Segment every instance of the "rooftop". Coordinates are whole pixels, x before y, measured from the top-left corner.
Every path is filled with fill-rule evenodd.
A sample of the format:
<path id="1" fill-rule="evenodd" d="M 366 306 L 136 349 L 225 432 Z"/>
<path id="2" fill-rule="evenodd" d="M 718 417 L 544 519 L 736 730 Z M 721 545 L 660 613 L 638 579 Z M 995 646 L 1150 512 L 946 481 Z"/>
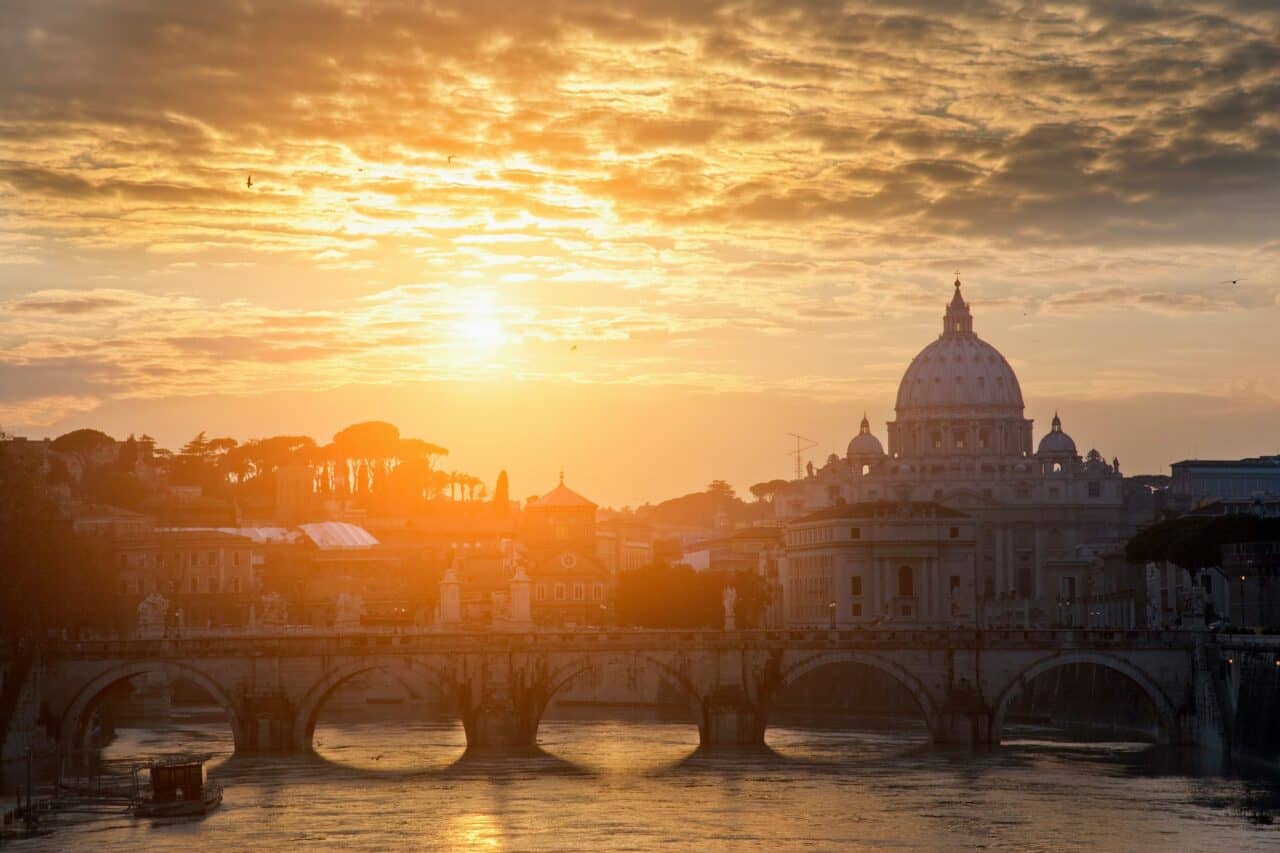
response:
<path id="1" fill-rule="evenodd" d="M 969 518 L 966 514 L 933 502 L 866 501 L 857 503 L 840 505 L 821 510 L 799 519 L 794 523 L 803 523 L 826 520 L 865 518 L 888 516 L 904 518 Z"/>
<path id="2" fill-rule="evenodd" d="M 581 507 L 586 508 L 595 508 L 597 505 L 564 485 L 563 474 L 557 487 L 530 504 L 528 508 L 535 509 Z"/>

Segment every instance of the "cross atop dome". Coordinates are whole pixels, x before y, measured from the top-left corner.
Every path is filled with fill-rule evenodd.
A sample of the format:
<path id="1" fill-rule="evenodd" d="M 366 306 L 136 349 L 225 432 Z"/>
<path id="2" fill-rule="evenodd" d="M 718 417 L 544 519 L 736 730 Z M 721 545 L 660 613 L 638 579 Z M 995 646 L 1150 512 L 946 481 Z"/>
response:
<path id="1" fill-rule="evenodd" d="M 861 421 L 860 428 L 860 434 L 870 434 L 870 424 L 867 416 L 864 411 L 864 415 Z"/>
<path id="2" fill-rule="evenodd" d="M 973 333 L 973 323 L 971 313 L 961 294 L 961 283 L 958 273 L 954 283 L 955 291 L 944 318 L 944 326 L 943 337 L 947 336 Z"/>

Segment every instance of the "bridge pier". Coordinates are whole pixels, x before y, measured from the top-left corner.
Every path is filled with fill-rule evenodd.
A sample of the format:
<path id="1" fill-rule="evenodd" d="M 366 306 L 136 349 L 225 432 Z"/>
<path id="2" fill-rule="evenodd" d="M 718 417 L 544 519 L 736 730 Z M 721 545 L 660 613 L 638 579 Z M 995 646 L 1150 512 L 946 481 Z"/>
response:
<path id="1" fill-rule="evenodd" d="M 309 749 L 310 743 L 300 746 L 294 732 L 295 722 L 293 705 L 285 696 L 277 694 L 250 695 L 244 699 L 233 721 L 236 753 L 286 753 Z"/>
<path id="2" fill-rule="evenodd" d="M 702 719 L 699 726 L 700 746 L 705 747 L 761 747 L 765 745 L 764 735 L 767 722 L 767 713 L 761 703 L 749 701 L 741 685 L 721 685 L 709 696 L 704 699 L 702 705 Z"/>
<path id="3" fill-rule="evenodd" d="M 535 749 L 539 715 L 529 702 L 490 700 L 463 711 L 463 721 L 468 751 L 497 752 L 514 752 Z"/>
<path id="4" fill-rule="evenodd" d="M 998 745 L 999 735 L 994 724 L 994 716 L 987 704 L 972 686 L 962 680 L 960 684 L 952 687 L 943 706 L 932 721 L 931 740 L 936 745 L 945 746 L 988 747 Z"/>

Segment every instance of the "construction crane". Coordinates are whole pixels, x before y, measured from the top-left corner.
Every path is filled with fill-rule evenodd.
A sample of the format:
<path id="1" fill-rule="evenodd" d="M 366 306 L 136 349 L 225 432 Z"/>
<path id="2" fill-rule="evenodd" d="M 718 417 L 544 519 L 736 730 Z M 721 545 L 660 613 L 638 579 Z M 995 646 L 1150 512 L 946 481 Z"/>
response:
<path id="1" fill-rule="evenodd" d="M 787 433 L 787 435 L 795 438 L 796 442 L 796 447 L 794 451 L 788 451 L 786 455 L 795 457 L 795 463 L 796 479 L 801 479 L 803 475 L 802 462 L 802 456 L 805 451 L 817 446 L 819 442 L 795 433 Z"/>

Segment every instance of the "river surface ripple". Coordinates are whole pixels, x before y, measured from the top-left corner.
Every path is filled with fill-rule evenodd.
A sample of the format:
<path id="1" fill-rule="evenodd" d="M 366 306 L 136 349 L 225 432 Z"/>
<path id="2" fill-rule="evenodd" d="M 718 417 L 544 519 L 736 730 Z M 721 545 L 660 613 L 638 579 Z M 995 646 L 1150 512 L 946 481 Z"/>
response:
<path id="1" fill-rule="evenodd" d="M 801 726 L 771 728 L 767 752 L 701 753 L 691 724 L 596 719 L 543 721 L 538 754 L 519 758 L 463 757 L 464 736 L 458 723 L 391 722 L 326 724 L 317 728 L 317 757 L 233 758 L 225 726 L 193 722 L 160 729 L 123 729 L 105 756 L 118 760 L 181 748 L 213 752 L 209 776 L 226 788 L 223 806 L 202 820 L 144 821 L 121 815 L 60 815 L 50 837 L 10 843 L 11 850 L 256 850 L 260 849 L 640 851 L 667 848 L 710 850 L 954 850 L 1280 850 L 1280 781 L 1273 776 L 1226 777 L 1193 767 L 1187 756 L 1137 743 L 1062 743 L 1028 733 L 997 750 L 976 754 L 928 748 L 917 730 L 854 730 Z"/>

